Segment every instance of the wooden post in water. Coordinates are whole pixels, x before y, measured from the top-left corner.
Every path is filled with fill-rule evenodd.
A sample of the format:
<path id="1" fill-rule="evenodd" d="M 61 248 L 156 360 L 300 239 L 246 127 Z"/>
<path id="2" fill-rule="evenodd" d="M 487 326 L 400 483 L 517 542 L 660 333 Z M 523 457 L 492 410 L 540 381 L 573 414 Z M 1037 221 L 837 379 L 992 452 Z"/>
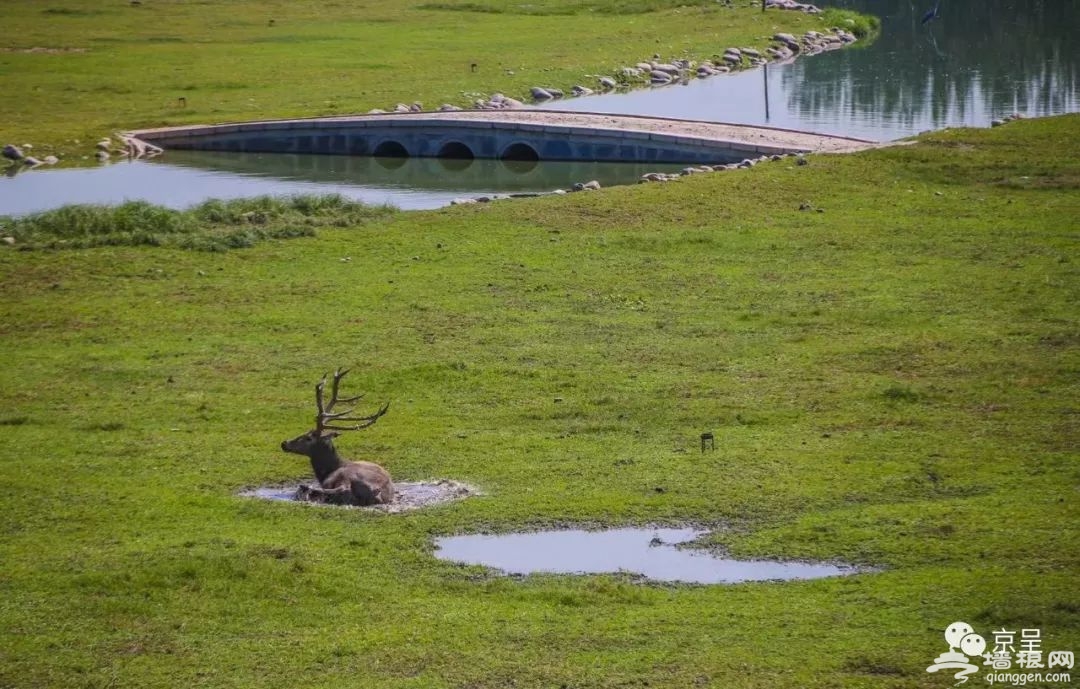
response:
<path id="1" fill-rule="evenodd" d="M 770 118 L 769 107 L 768 80 L 768 63 L 766 62 L 763 66 L 764 92 L 765 120 L 768 123 Z"/>

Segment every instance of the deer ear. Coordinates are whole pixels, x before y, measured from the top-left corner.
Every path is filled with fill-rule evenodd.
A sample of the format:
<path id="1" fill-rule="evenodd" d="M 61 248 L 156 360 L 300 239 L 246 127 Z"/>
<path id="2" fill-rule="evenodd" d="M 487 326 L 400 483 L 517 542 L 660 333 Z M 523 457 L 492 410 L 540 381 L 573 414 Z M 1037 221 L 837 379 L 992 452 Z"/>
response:
<path id="1" fill-rule="evenodd" d="M 339 432 L 330 430 L 332 431 L 323 431 L 320 437 L 324 439 L 332 439 L 337 437 L 341 434 Z"/>

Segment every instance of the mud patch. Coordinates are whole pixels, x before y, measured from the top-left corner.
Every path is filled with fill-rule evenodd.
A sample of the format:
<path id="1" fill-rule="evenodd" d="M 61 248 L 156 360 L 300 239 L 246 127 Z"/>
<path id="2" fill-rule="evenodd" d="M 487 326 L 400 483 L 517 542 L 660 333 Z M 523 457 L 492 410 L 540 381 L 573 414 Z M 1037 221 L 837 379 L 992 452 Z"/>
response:
<path id="1" fill-rule="evenodd" d="M 679 547 L 704 535 L 706 531 L 690 528 L 625 528 L 600 531 L 569 530 L 493 535 L 458 536 L 436 539 L 436 558 L 491 567 L 509 574 L 527 575 L 533 573 L 582 574 L 627 573 L 655 581 L 707 584 L 719 584 L 755 581 L 786 581 L 848 575 L 864 571 L 853 567 L 824 563 L 729 559 L 700 548 Z"/>
<path id="2" fill-rule="evenodd" d="M 391 504 L 362 507 L 351 505 L 330 505 L 314 498 L 310 484 L 263 487 L 241 491 L 240 496 L 276 501 L 294 502 L 331 507 L 392 513 L 405 512 L 457 501 L 480 494 L 476 488 L 463 483 L 445 479 L 420 482 L 395 482 L 395 500 Z"/>

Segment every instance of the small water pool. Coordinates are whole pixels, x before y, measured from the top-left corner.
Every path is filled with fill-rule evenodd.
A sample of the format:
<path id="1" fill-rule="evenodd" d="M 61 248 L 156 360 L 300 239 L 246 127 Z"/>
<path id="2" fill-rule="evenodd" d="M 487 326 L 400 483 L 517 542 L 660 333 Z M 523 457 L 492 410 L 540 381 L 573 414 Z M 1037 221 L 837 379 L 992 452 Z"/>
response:
<path id="1" fill-rule="evenodd" d="M 720 557 L 701 548 L 681 547 L 708 532 L 692 528 L 622 528 L 599 531 L 566 530 L 494 535 L 472 535 L 438 538 L 436 557 L 445 560 L 494 568 L 508 574 L 525 575 L 535 573 L 577 574 L 632 573 L 655 581 L 705 584 L 724 584 L 753 581 L 796 580 L 848 575 L 860 572 L 857 568 L 824 563 L 782 562 L 767 560 L 738 560 Z"/>

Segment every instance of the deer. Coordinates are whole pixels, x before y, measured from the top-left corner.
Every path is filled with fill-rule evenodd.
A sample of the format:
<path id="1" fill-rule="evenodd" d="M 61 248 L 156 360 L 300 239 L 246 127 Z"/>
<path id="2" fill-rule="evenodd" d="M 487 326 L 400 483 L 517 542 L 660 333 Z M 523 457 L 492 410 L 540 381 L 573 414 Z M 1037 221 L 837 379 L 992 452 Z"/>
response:
<path id="1" fill-rule="evenodd" d="M 332 442 L 341 432 L 361 430 L 372 426 L 388 412 L 389 402 L 369 416 L 353 416 L 354 408 L 335 412 L 335 406 L 339 403 L 350 405 L 362 399 L 363 395 L 339 400 L 339 385 L 350 369 L 337 369 L 333 375 L 330 400 L 324 404 L 324 392 L 327 380 L 325 374 L 315 388 L 317 414 L 315 418 L 316 427 L 301 436 L 281 442 L 282 451 L 308 456 L 319 487 L 301 487 L 297 496 L 315 501 L 366 506 L 391 503 L 394 499 L 394 487 L 389 472 L 381 466 L 371 462 L 342 460 Z"/>

